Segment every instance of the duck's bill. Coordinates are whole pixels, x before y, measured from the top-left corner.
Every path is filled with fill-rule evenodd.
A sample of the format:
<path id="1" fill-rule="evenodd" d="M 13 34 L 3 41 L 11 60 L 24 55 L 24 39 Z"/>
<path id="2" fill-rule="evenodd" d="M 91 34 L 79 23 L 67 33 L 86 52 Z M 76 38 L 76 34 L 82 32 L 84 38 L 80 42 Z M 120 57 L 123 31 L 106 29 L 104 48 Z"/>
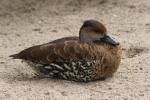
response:
<path id="1" fill-rule="evenodd" d="M 117 42 L 110 37 L 111 36 L 105 35 L 104 36 L 101 40 L 101 41 L 115 46 L 120 44 L 118 43 L 120 42 Z"/>

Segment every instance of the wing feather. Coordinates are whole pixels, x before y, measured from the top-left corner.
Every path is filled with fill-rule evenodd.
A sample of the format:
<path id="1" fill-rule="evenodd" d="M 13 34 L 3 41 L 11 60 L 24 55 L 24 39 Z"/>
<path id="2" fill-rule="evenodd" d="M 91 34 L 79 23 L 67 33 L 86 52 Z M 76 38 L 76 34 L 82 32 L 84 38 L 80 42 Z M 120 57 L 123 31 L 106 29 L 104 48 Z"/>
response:
<path id="1" fill-rule="evenodd" d="M 68 38 L 64 38 L 53 41 L 46 44 L 34 46 L 26 49 L 17 54 L 16 54 L 14 58 L 17 59 L 21 59 L 28 60 L 34 62 L 50 63 L 58 59 L 59 58 L 61 58 L 69 60 L 80 59 L 80 58 L 85 59 L 83 58 L 89 54 L 88 48 L 89 50 L 89 46 L 84 43 L 79 42 L 78 38 L 76 37 L 66 37 Z"/>

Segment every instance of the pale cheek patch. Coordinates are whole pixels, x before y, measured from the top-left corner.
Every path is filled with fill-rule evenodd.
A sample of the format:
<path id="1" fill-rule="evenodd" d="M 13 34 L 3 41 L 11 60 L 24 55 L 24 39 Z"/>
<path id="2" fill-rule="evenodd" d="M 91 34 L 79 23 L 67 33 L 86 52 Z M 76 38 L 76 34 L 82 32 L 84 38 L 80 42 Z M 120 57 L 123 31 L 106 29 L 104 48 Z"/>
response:
<path id="1" fill-rule="evenodd" d="M 88 33 L 90 34 L 82 34 L 81 37 L 81 41 L 86 42 L 92 42 L 96 40 L 101 40 L 99 39 L 103 38 L 103 35 L 94 33 L 92 32 Z"/>
<path id="2" fill-rule="evenodd" d="M 92 39 L 95 40 L 99 40 L 104 36 L 102 36 L 99 34 L 98 34 L 91 35 Z"/>

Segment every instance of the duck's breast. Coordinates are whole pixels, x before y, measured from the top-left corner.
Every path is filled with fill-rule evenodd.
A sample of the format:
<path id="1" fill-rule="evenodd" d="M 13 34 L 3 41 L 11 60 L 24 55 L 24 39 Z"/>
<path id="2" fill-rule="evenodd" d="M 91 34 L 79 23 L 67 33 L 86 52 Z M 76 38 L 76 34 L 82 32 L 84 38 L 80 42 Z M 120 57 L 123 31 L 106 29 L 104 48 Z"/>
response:
<path id="1" fill-rule="evenodd" d="M 119 66 L 121 59 L 121 47 L 120 45 L 116 46 L 113 46 L 105 44 L 101 44 L 94 47 L 96 48 L 94 50 L 96 51 L 92 52 L 96 54 L 94 54 L 96 57 L 96 62 L 97 62 L 95 66 L 96 68 L 95 67 L 95 71 L 98 75 L 96 76 L 101 77 L 105 77 L 112 76 L 113 73 L 116 72 Z"/>

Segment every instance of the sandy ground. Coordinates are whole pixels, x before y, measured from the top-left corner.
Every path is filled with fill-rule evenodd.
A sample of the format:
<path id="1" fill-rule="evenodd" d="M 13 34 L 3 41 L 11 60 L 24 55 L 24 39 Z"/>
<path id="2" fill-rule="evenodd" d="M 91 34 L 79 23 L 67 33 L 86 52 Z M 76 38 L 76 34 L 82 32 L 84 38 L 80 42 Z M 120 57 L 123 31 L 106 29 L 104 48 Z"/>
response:
<path id="1" fill-rule="evenodd" d="M 150 0 L 0 0 L 0 100 L 77 100 L 75 99 L 82 100 L 150 100 Z M 61 80 L 57 80 L 44 78 L 35 78 L 34 71 L 30 67 L 23 63 L 23 64 L 18 60 L 13 60 L 7 56 L 18 52 L 23 49 L 33 45 L 45 43 L 50 41 L 61 37 L 78 35 L 79 29 L 84 20 L 88 19 L 94 19 L 98 20 L 102 22 L 107 26 L 109 34 L 115 38 L 120 41 L 123 47 L 123 52 L 122 61 L 119 70 L 115 73 L 114 77 L 101 81 L 86 83 L 79 83 Z"/>

